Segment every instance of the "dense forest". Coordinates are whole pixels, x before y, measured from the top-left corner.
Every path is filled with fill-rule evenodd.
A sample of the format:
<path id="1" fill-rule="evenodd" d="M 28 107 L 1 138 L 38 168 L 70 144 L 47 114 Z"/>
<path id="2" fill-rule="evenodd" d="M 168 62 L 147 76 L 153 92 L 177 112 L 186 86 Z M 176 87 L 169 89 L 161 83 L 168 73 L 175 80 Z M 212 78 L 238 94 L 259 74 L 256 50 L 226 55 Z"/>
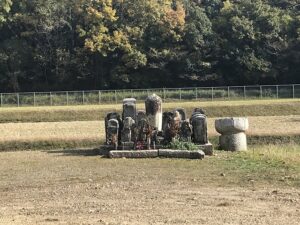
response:
<path id="1" fill-rule="evenodd" d="M 300 83 L 300 0 L 0 0 L 0 92 L 100 89 L 203 86 Z"/>

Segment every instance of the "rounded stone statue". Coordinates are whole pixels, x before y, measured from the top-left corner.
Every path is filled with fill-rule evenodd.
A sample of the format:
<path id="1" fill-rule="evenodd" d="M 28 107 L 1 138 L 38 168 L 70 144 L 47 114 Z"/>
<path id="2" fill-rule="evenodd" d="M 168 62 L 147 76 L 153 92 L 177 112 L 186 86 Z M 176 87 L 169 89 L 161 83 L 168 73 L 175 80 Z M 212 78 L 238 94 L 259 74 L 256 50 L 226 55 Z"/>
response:
<path id="1" fill-rule="evenodd" d="M 247 150 L 247 141 L 246 134 L 245 132 L 249 129 L 249 125 L 248 118 L 222 118 L 224 119 L 219 119 L 215 121 L 215 127 L 217 132 L 221 134 L 219 138 L 219 144 L 221 148 L 221 149 L 229 151 L 243 151 Z"/>
<path id="2" fill-rule="evenodd" d="M 150 125 L 155 128 L 159 131 L 162 131 L 162 99 L 158 96 L 155 94 L 152 95 L 147 97 L 146 101 L 145 99 L 146 114 Z"/>

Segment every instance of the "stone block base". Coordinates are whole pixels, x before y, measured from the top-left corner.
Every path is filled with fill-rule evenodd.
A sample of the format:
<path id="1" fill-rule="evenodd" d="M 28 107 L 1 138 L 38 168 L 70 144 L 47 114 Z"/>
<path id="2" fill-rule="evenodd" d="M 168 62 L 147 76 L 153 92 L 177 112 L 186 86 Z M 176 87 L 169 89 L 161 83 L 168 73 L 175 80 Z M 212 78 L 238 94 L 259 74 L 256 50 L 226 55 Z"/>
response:
<path id="1" fill-rule="evenodd" d="M 212 156 L 213 154 L 213 146 L 210 142 L 204 145 L 197 145 L 199 149 L 200 150 L 201 150 L 206 154 L 204 155 Z"/>
<path id="2" fill-rule="evenodd" d="M 122 142 L 118 149 L 125 150 L 132 150 L 134 146 L 134 142 Z"/>
<path id="3" fill-rule="evenodd" d="M 159 150 L 159 157 L 172 158 L 176 158 L 193 159 L 203 159 L 205 157 L 205 153 L 202 151 L 201 150 L 197 151 L 178 150 L 176 150 L 162 149 L 164 150 Z"/>
<path id="4" fill-rule="evenodd" d="M 220 147 L 222 150 L 231 151 L 246 151 L 247 149 L 247 138 L 245 133 L 241 132 L 242 133 L 232 134 L 223 134 L 223 135 L 219 137 L 219 141 Z"/>
<path id="5" fill-rule="evenodd" d="M 109 153 L 109 157 L 112 158 L 154 158 L 158 157 L 158 150 L 150 150 L 132 151 L 123 150 L 121 151 L 110 151 Z"/>

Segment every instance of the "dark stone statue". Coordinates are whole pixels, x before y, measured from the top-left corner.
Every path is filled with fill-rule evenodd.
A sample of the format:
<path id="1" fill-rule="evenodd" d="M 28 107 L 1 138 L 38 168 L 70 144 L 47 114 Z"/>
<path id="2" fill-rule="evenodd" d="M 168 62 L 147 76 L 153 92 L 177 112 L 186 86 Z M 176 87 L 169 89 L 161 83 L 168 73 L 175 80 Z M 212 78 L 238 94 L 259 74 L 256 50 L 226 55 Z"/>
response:
<path id="1" fill-rule="evenodd" d="M 119 133 L 119 124 L 118 120 L 114 119 L 110 119 L 107 124 L 107 144 L 113 146 L 116 151 L 118 147 Z"/>
<path id="2" fill-rule="evenodd" d="M 116 119 L 118 122 L 119 129 L 118 138 L 118 142 L 120 142 L 121 138 L 121 131 L 123 128 L 123 124 L 121 118 L 119 114 L 115 112 L 110 112 L 112 113 L 108 113 L 105 119 L 105 124 L 106 140 L 106 144 L 108 141 L 108 121 L 112 119 Z"/>
<path id="3" fill-rule="evenodd" d="M 194 112 L 190 120 L 190 122 L 192 126 L 192 140 L 194 143 L 201 144 L 206 144 L 208 143 L 207 130 L 207 119 L 206 115 L 202 114 L 200 113 L 202 112 Z"/>

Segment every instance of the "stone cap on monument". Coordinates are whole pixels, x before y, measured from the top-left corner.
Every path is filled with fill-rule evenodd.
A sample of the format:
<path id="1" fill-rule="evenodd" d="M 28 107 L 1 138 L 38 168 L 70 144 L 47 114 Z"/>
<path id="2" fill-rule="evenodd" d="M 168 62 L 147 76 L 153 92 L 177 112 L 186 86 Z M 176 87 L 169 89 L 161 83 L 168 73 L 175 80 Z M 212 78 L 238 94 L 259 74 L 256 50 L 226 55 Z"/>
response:
<path id="1" fill-rule="evenodd" d="M 237 117 L 233 118 L 225 118 L 219 119 L 215 121 L 215 127 L 217 132 L 221 134 L 226 134 L 243 132 L 247 131 L 249 128 L 249 123 L 248 118 L 244 117 Z"/>
<path id="2" fill-rule="evenodd" d="M 135 104 L 136 103 L 136 99 L 134 98 L 127 98 L 123 99 L 123 104 L 125 104 L 128 103 L 126 104 L 130 103 L 134 103 Z"/>

